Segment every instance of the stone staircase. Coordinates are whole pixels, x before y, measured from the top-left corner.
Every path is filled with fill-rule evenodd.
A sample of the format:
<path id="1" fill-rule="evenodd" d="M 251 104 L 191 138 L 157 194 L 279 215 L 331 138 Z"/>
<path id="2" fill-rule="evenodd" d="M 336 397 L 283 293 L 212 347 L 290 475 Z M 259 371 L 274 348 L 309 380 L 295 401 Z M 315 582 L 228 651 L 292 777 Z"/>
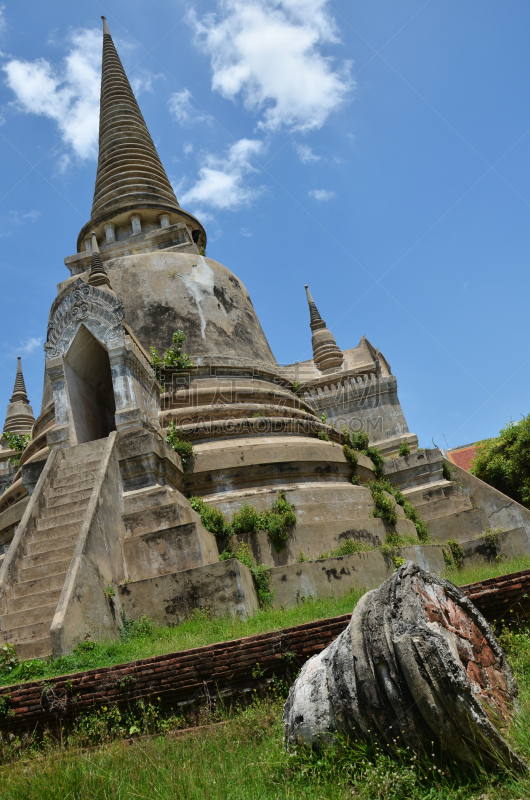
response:
<path id="1" fill-rule="evenodd" d="M 0 641 L 16 645 L 18 659 L 27 659 L 51 655 L 50 628 L 88 507 L 107 440 L 101 439 L 66 449 L 63 458 L 51 478 L 49 485 L 45 489 L 44 507 L 35 524 L 24 541 L 22 556 L 18 563 L 18 570 L 7 601 L 7 613 L 0 616 Z"/>

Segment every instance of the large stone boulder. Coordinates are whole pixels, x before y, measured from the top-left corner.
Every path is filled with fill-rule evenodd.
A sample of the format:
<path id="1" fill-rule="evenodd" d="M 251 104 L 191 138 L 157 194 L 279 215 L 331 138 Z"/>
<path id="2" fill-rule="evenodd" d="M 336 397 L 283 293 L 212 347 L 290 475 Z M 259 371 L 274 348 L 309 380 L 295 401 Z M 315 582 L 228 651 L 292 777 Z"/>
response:
<path id="1" fill-rule="evenodd" d="M 505 655 L 484 618 L 460 590 L 449 582 L 422 570 L 411 562 L 407 562 L 377 589 L 365 594 L 355 608 L 349 626 L 329 647 L 306 663 L 291 690 L 284 708 L 284 728 L 287 746 L 303 743 L 314 746 L 333 741 L 335 734 L 376 742 L 386 748 L 405 747 L 432 752 L 431 747 L 462 764 L 493 767 L 501 761 L 519 769 L 526 768 L 501 734 L 511 721 L 517 696 L 517 688 Z"/>

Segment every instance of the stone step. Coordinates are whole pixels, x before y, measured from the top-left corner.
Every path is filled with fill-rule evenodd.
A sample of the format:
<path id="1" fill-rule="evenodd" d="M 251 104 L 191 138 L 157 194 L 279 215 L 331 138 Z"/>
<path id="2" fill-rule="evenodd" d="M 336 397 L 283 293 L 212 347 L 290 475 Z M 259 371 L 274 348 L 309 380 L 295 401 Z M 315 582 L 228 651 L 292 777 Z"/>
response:
<path id="1" fill-rule="evenodd" d="M 65 536 L 55 536 L 46 538 L 36 542 L 28 542 L 25 547 L 26 551 L 24 556 L 33 556 L 46 553 L 50 551 L 71 547 L 75 547 L 79 533 L 75 531 Z"/>
<path id="2" fill-rule="evenodd" d="M 80 490 L 57 497 L 49 497 L 46 504 L 48 509 L 55 508 L 61 508 L 70 504 L 84 501 L 89 499 L 92 493 L 92 488 L 90 487 L 84 490 Z"/>
<path id="3" fill-rule="evenodd" d="M 0 642 L 6 642 L 17 645 L 17 651 L 20 643 L 27 643 L 49 637 L 51 624 L 53 617 L 52 615 L 49 620 L 12 628 L 0 629 Z M 0 623 L 4 620 L 6 616 L 0 617 Z"/>
<path id="4" fill-rule="evenodd" d="M 66 496 L 70 496 L 72 492 L 91 490 L 94 485 L 94 481 L 92 480 L 82 481 L 73 485 L 64 486 L 57 488 L 49 488 L 47 495 L 47 499 L 57 498 Z"/>
<path id="5" fill-rule="evenodd" d="M 83 456 L 78 454 L 74 456 L 73 455 L 69 455 L 63 460 L 59 466 L 59 468 L 65 467 L 67 466 L 74 469 L 79 465 L 85 468 L 87 465 L 91 465 L 91 468 L 95 468 L 101 461 L 102 457 L 102 452 L 94 453 Z"/>
<path id="6" fill-rule="evenodd" d="M 50 605 L 57 603 L 61 594 L 62 588 L 58 588 L 30 594 L 17 598 L 7 599 L 7 606 L 8 614 Z"/>
<path id="7" fill-rule="evenodd" d="M 42 606 L 6 614 L 0 617 L 0 627 L 2 631 L 20 628 L 21 626 L 30 627 L 46 621 L 50 624 L 54 616 L 57 602 Z"/>
<path id="8" fill-rule="evenodd" d="M 52 484 L 52 488 L 55 489 L 77 486 L 78 483 L 82 481 L 86 482 L 88 481 L 95 482 L 97 471 L 93 470 L 85 470 L 87 471 L 77 470 L 73 471 L 65 467 L 58 470 Z"/>
<path id="9" fill-rule="evenodd" d="M 21 642 L 16 645 L 16 652 L 17 656 L 20 661 L 27 660 L 32 660 L 38 658 L 44 658 L 52 655 L 52 648 L 50 635 L 45 637 L 23 642 Z"/>
<path id="10" fill-rule="evenodd" d="M 55 574 L 22 582 L 13 584 L 12 589 L 14 598 L 24 597 L 31 594 L 43 592 L 56 589 L 62 590 L 67 572 L 62 571 Z"/>
<path id="11" fill-rule="evenodd" d="M 67 505 L 60 506 L 57 508 L 45 508 L 41 513 L 40 517 L 43 521 L 56 520 L 61 521 L 66 521 L 69 516 L 85 512 L 89 502 L 88 498 L 83 500 L 72 502 Z"/>
<path id="12" fill-rule="evenodd" d="M 18 568 L 18 585 L 22 586 L 25 583 L 44 578 L 51 578 L 57 575 L 66 575 L 71 561 L 71 557 L 63 558 L 58 557 L 55 561 L 40 563 L 36 566 Z"/>
<path id="13" fill-rule="evenodd" d="M 85 517 L 86 509 L 82 510 L 78 510 L 69 514 L 67 513 L 54 518 L 38 519 L 37 524 L 37 531 L 49 531 L 75 523 L 81 523 Z"/>
<path id="14" fill-rule="evenodd" d="M 27 568 L 39 566 L 63 559 L 71 559 L 74 551 L 74 545 L 62 548 L 58 548 L 35 555 L 26 555 L 22 557 L 20 569 L 22 570 Z"/>
<path id="15" fill-rule="evenodd" d="M 470 540 L 483 533 L 489 525 L 482 509 L 478 508 L 455 513 L 450 515 L 433 518 L 428 521 L 428 528 L 431 539 L 435 542 L 444 542 L 450 539 L 453 539 L 460 542 Z"/>
<path id="16" fill-rule="evenodd" d="M 99 454 L 100 458 L 105 449 L 107 442 L 107 438 L 103 438 L 66 448 L 64 452 L 65 460 L 69 461 L 73 459 L 90 457 L 94 454 Z"/>
<path id="17" fill-rule="evenodd" d="M 408 501 L 418 507 L 426 503 L 445 498 L 465 495 L 459 484 L 452 481 L 448 481 L 444 480 L 428 483 L 402 490 Z"/>
<path id="18" fill-rule="evenodd" d="M 77 533 L 81 530 L 82 522 L 80 521 L 76 521 L 60 525 L 54 526 L 40 530 L 40 529 L 33 531 L 28 538 L 28 542 L 38 542 L 52 537 L 65 536 L 73 533 Z"/>
<path id="19" fill-rule="evenodd" d="M 417 506 L 415 506 L 422 517 L 426 521 L 436 518 L 446 516 L 463 511 L 469 510 L 473 508 L 472 504 L 469 498 L 465 496 L 459 497 L 458 496 L 436 500 Z"/>

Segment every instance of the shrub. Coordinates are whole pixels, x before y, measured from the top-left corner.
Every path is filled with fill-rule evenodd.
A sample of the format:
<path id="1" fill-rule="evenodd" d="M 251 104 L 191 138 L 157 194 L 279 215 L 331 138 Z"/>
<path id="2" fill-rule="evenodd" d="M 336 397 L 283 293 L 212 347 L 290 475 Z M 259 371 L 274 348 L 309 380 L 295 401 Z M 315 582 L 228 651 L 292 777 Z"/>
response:
<path id="1" fill-rule="evenodd" d="M 7 441 L 11 450 L 15 451 L 18 454 L 9 458 L 9 462 L 18 467 L 23 452 L 27 447 L 31 440 L 31 433 L 25 434 L 20 434 L 7 432 L 3 432 L 3 436 Z"/>
<path id="2" fill-rule="evenodd" d="M 169 421 L 168 426 L 168 432 L 165 440 L 180 457 L 182 462 L 183 468 L 185 471 L 188 459 L 194 457 L 194 452 L 192 444 L 180 437 L 177 426 L 173 421 Z"/>
<path id="3" fill-rule="evenodd" d="M 530 414 L 516 422 L 510 422 L 500 432 L 498 437 L 481 443 L 471 466 L 470 472 L 479 478 L 530 509 Z"/>
<path id="4" fill-rule="evenodd" d="M 317 433 L 317 438 L 324 441 L 330 441 L 329 435 L 322 429 L 320 429 Z"/>
<path id="5" fill-rule="evenodd" d="M 266 531 L 278 552 L 284 548 L 289 536 L 288 528 L 296 524 L 297 520 L 294 506 L 286 499 L 285 492 L 280 492 L 278 498 L 270 509 L 261 512 L 253 506 L 245 502 L 238 511 L 233 514 L 230 524 L 222 512 L 209 506 L 199 497 L 190 498 L 191 505 L 201 516 L 202 525 L 216 536 L 227 536 L 256 533 L 261 530 Z"/>
<path id="6" fill-rule="evenodd" d="M 222 511 L 207 504 L 199 497 L 193 496 L 189 499 L 192 507 L 200 516 L 203 527 L 217 537 L 224 537 L 230 535 L 231 529 Z"/>
<path id="7" fill-rule="evenodd" d="M 253 506 L 245 502 L 238 511 L 233 514 L 231 522 L 231 530 L 233 534 L 237 534 L 254 533 L 264 528 L 262 521 L 262 514 Z"/>
<path id="8" fill-rule="evenodd" d="M 410 447 L 408 443 L 407 442 L 403 442 L 400 446 L 398 451 L 398 455 L 401 456 L 406 456 L 410 454 Z"/>

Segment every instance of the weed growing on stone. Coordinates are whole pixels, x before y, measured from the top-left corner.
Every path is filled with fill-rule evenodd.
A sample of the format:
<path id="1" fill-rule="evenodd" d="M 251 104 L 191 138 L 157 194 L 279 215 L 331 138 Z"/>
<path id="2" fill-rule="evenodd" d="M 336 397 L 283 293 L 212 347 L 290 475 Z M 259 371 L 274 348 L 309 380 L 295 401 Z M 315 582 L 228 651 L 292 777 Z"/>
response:
<path id="1" fill-rule="evenodd" d="M 390 522 L 392 521 L 386 517 L 381 515 L 385 513 L 386 504 L 382 504 L 381 495 L 390 503 L 391 501 L 384 497 L 384 492 L 393 496 L 395 502 L 403 508 L 405 517 L 414 523 L 419 541 L 424 544 L 429 540 L 429 535 L 427 525 L 419 513 L 411 503 L 407 501 L 404 494 L 395 486 L 385 479 L 380 479 L 369 484 L 374 498 L 374 506 L 381 512 L 377 514 L 374 511 L 374 516 L 380 516 Z"/>
<path id="2" fill-rule="evenodd" d="M 183 465 L 183 469 L 186 470 L 188 460 L 194 456 L 194 452 L 192 444 L 181 437 L 177 426 L 173 421 L 169 421 L 167 429 L 167 433 L 165 440 L 180 457 Z"/>
<path id="3" fill-rule="evenodd" d="M 367 552 L 375 549 L 374 547 L 354 539 L 347 539 L 336 548 L 330 551 L 326 551 L 319 556 L 317 560 L 335 557 L 350 555 L 363 552 Z"/>
<path id="4" fill-rule="evenodd" d="M 400 446 L 398 451 L 398 455 L 401 456 L 406 456 L 410 455 L 410 447 L 408 443 L 407 442 L 403 442 Z"/>
<path id="5" fill-rule="evenodd" d="M 345 426 L 342 430 L 345 443 L 350 449 L 358 452 L 370 458 L 373 464 L 375 476 L 378 479 L 382 477 L 382 468 L 385 461 L 380 451 L 375 447 L 369 445 L 369 436 L 364 430 L 354 431 L 349 431 Z"/>
<path id="6" fill-rule="evenodd" d="M 270 583 L 271 569 L 263 564 L 257 564 L 251 552 L 249 545 L 243 542 L 238 542 L 233 551 L 228 548 L 220 555 L 220 560 L 225 560 L 231 558 L 236 558 L 242 563 L 250 569 L 258 597 L 260 607 L 267 607 L 271 605 L 273 598 L 273 594 L 270 590 Z"/>
<path id="7" fill-rule="evenodd" d="M 193 509 L 200 515 L 202 525 L 216 537 L 225 537 L 230 535 L 230 526 L 224 514 L 218 509 L 205 503 L 200 497 L 192 496 L 190 499 L 190 503 Z"/>
<path id="8" fill-rule="evenodd" d="M 173 344 L 168 348 L 163 356 L 161 357 L 156 347 L 150 346 L 151 364 L 154 369 L 157 379 L 161 385 L 162 390 L 164 390 L 164 377 L 166 368 L 176 371 L 188 369 L 194 366 L 189 355 L 181 351 L 184 344 L 186 337 L 182 329 L 173 333 L 172 340 Z"/>
<path id="9" fill-rule="evenodd" d="M 190 502 L 193 508 L 200 514 L 202 523 L 210 532 L 219 537 L 230 537 L 234 535 L 254 534 L 262 530 L 267 532 L 277 551 L 279 551 L 285 547 L 289 536 L 289 528 L 295 525 L 297 520 L 294 506 L 288 501 L 284 492 L 280 492 L 276 501 L 272 504 L 271 508 L 264 511 L 260 511 L 250 504 L 245 502 L 238 511 L 233 513 L 230 523 L 221 511 L 210 506 L 198 497 L 191 497 Z"/>
<path id="10" fill-rule="evenodd" d="M 459 569 L 463 566 L 463 549 L 459 543 L 459 542 L 453 539 L 448 539 L 446 544 L 449 549 L 452 559 L 454 568 Z"/>

